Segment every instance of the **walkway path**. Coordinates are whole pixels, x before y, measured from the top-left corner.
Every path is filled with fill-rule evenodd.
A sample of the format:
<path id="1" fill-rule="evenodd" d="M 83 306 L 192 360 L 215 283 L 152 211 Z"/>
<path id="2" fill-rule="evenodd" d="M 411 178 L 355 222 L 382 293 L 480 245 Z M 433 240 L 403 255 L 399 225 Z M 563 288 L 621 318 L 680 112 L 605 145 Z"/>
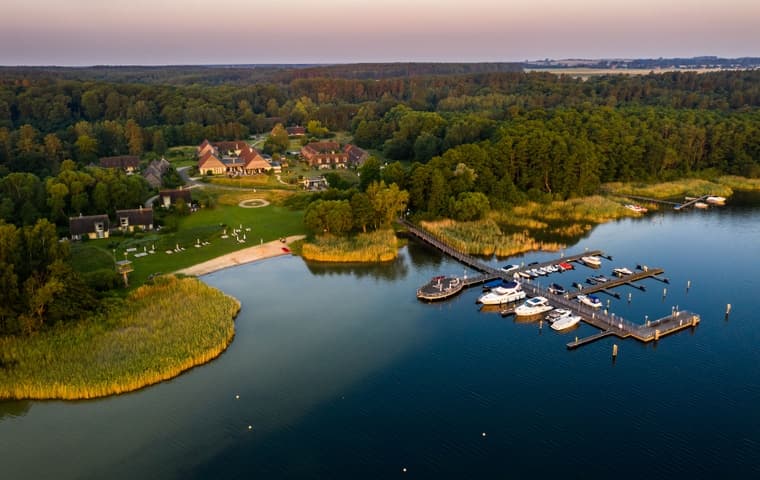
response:
<path id="1" fill-rule="evenodd" d="M 175 273 L 198 276 L 204 275 L 230 267 L 244 264 L 268 258 L 284 255 L 289 255 L 291 251 L 287 247 L 292 243 L 306 237 L 303 235 L 296 235 L 285 238 L 285 243 L 277 240 L 258 245 L 229 253 L 187 268 L 179 270 Z"/>

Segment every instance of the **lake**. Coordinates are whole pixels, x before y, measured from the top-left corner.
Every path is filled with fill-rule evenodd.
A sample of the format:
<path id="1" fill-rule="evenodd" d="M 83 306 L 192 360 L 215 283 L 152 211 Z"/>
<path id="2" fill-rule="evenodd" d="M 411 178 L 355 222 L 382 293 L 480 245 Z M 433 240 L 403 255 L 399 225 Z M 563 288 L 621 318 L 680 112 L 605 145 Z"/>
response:
<path id="1" fill-rule="evenodd" d="M 649 344 L 610 338 L 568 352 L 565 343 L 596 331 L 585 325 L 563 335 L 539 324 L 479 311 L 474 303 L 481 290 L 475 287 L 446 302 L 429 304 L 416 301 L 415 290 L 435 274 L 464 274 L 462 265 L 414 242 L 403 248 L 399 260 L 386 266 L 309 266 L 297 257 L 281 257 L 204 276 L 204 281 L 242 300 L 235 341 L 220 358 L 173 380 L 127 395 L 91 401 L 0 402 L 0 459 L 3 479 L 86 478 L 500 478 L 539 477 L 602 478 L 759 477 L 760 465 L 760 198 L 737 194 L 726 207 L 699 211 L 654 213 L 599 226 L 564 253 L 571 254 L 599 248 L 615 258 L 604 262 L 601 272 L 609 276 L 612 267 L 642 264 L 664 268 L 670 284 L 645 279 L 646 293 L 625 286 L 618 288 L 623 300 L 600 296 L 617 315 L 639 322 L 668 315 L 674 306 L 701 314 L 701 325 Z M 581 266 L 549 278 L 568 287 L 595 272 Z M 539 252 L 490 262 L 495 265 L 549 260 L 560 253 Z M 620 347 L 616 361 L 611 358 L 612 343 Z M 728 302 L 733 306 L 729 318 L 724 315 Z"/>

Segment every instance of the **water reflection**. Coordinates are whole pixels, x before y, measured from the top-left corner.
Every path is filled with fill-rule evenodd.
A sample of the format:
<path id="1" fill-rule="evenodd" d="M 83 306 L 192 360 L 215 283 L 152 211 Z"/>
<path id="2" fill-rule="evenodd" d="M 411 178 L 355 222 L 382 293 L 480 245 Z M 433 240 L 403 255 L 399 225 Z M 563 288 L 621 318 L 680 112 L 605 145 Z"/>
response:
<path id="1" fill-rule="evenodd" d="M 354 276 L 358 278 L 371 277 L 371 278 L 387 280 L 399 280 L 409 275 L 409 269 L 406 259 L 401 255 L 394 260 L 383 264 L 330 263 L 312 262 L 305 262 L 308 271 L 314 275 L 321 276 Z"/>
<path id="2" fill-rule="evenodd" d="M 31 402 L 27 401 L 0 401 L 0 423 L 6 418 L 20 417 L 25 415 L 29 411 L 31 407 Z"/>

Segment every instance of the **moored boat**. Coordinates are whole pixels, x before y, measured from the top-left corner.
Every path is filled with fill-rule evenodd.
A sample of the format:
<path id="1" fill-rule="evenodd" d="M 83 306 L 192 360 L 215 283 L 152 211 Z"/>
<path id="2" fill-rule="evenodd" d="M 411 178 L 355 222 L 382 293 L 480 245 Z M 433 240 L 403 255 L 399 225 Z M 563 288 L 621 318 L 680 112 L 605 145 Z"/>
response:
<path id="1" fill-rule="evenodd" d="M 566 289 L 563 286 L 556 283 L 552 283 L 548 288 L 548 291 L 553 294 L 558 295 L 563 295 L 567 293 Z"/>
<path id="2" fill-rule="evenodd" d="M 593 268 L 599 268 L 601 265 L 601 258 L 597 256 L 585 256 L 581 258 L 581 261 L 586 265 Z"/>
<path id="3" fill-rule="evenodd" d="M 706 203 L 702 202 L 696 202 L 695 204 L 694 202 L 694 207 L 700 209 L 706 209 L 710 206 Z"/>
<path id="4" fill-rule="evenodd" d="M 481 295 L 476 302 L 485 305 L 497 305 L 514 302 L 525 298 L 526 294 L 522 289 L 520 284 L 517 282 L 508 282 L 504 284 L 496 287 L 489 292 Z"/>
<path id="5" fill-rule="evenodd" d="M 625 267 L 617 267 L 619 268 L 615 268 L 612 270 L 613 274 L 620 277 L 629 275 L 633 274 L 633 271 Z"/>
<path id="6" fill-rule="evenodd" d="M 552 323 L 565 317 L 573 315 L 573 313 L 569 310 L 560 308 L 550 311 L 544 318 L 551 323 Z"/>
<path id="7" fill-rule="evenodd" d="M 724 205 L 726 200 L 726 198 L 721 196 L 709 196 L 705 198 L 705 200 L 708 204 L 717 205 Z"/>
<path id="8" fill-rule="evenodd" d="M 634 204 L 626 204 L 625 207 L 626 208 L 638 213 L 647 213 L 648 209 L 642 206 Z"/>
<path id="9" fill-rule="evenodd" d="M 597 297 L 593 295 L 585 295 L 581 294 L 576 297 L 580 303 L 581 303 L 592 308 L 601 308 L 602 304 L 601 300 Z"/>
<path id="10" fill-rule="evenodd" d="M 500 268 L 500 270 L 501 270 L 507 273 L 515 271 L 519 269 L 520 268 L 519 265 L 509 264 Z"/>
<path id="11" fill-rule="evenodd" d="M 551 324 L 551 328 L 555 330 L 564 330 L 572 327 L 576 325 L 581 321 L 581 317 L 576 315 L 570 315 L 561 318 Z"/>
<path id="12" fill-rule="evenodd" d="M 518 316 L 531 316 L 538 315 L 553 309 L 547 298 L 538 296 L 540 297 L 534 297 L 527 300 L 522 304 L 514 309 L 514 313 Z"/>
<path id="13" fill-rule="evenodd" d="M 609 278 L 601 274 L 599 275 L 592 276 L 587 279 L 587 282 L 591 284 L 599 284 L 604 283 L 609 281 Z"/>
<path id="14" fill-rule="evenodd" d="M 457 277 L 441 276 L 434 276 L 428 283 L 417 290 L 417 299 L 432 301 L 444 299 L 452 296 L 461 291 L 464 285 L 463 281 Z"/>
<path id="15" fill-rule="evenodd" d="M 533 278 L 531 274 L 526 271 L 520 271 L 518 272 L 517 272 L 520 277 L 527 279 Z"/>
<path id="16" fill-rule="evenodd" d="M 557 265 L 557 267 L 563 272 L 569 270 L 573 270 L 574 268 L 572 264 L 567 262 L 562 262 Z"/>

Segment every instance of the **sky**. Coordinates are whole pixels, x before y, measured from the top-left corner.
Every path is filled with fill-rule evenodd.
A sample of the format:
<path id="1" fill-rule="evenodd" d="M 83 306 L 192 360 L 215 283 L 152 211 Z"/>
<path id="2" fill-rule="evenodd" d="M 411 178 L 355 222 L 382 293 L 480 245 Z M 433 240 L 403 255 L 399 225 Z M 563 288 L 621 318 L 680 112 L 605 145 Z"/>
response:
<path id="1" fill-rule="evenodd" d="M 446 61 L 451 62 L 518 61 L 552 58 L 646 58 L 714 55 L 723 57 L 760 56 L 760 0 L 320 0 L 3 0 L 0 17 L 0 65 L 131 65 L 384 62 L 395 61 Z"/>

